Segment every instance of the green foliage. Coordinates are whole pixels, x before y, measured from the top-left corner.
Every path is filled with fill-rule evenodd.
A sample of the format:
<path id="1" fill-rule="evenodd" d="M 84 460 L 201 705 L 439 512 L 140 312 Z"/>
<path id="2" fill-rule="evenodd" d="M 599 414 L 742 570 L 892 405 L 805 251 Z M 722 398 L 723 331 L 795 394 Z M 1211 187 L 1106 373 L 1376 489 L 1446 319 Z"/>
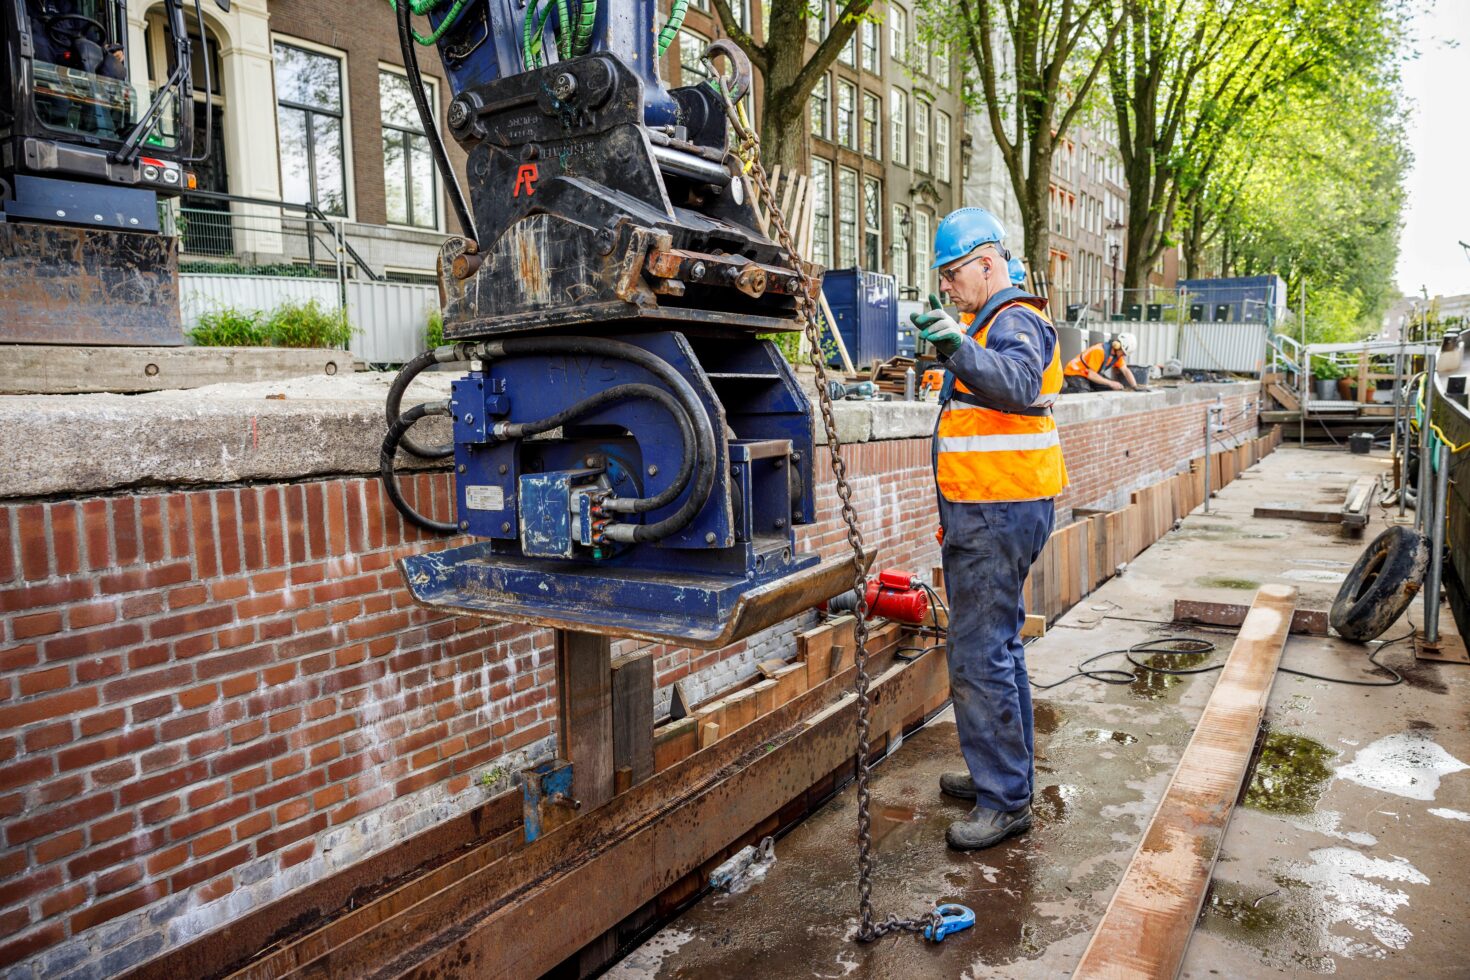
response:
<path id="1" fill-rule="evenodd" d="M 1313 378 L 1321 380 L 1336 380 L 1345 376 L 1344 370 L 1333 362 L 1320 356 L 1312 357 L 1311 374 Z"/>
<path id="2" fill-rule="evenodd" d="M 233 308 L 224 308 L 200 315 L 196 328 L 189 331 L 188 337 L 195 346 L 227 347 L 262 346 L 268 345 L 268 335 L 261 311 L 244 311 Z"/>
<path id="3" fill-rule="evenodd" d="M 304 303 L 288 302 L 277 308 L 268 320 L 267 329 L 273 345 L 294 348 L 346 348 L 354 331 L 346 320 L 345 311 L 328 310 L 314 298 Z"/>
<path id="4" fill-rule="evenodd" d="M 796 331 L 761 335 L 759 339 L 771 341 L 777 348 L 788 363 L 794 365 L 805 363 L 800 354 L 800 339 L 802 335 Z"/>
<path id="5" fill-rule="evenodd" d="M 270 346 L 294 348 L 346 348 L 354 331 L 346 321 L 345 313 L 323 307 L 315 298 L 306 302 L 287 302 L 267 316 L 260 311 L 244 311 L 229 307 L 202 314 L 197 325 L 187 336 L 194 345 L 216 347 Z"/>
<path id="6" fill-rule="evenodd" d="M 180 260 L 180 272 L 222 275 L 241 275 L 298 278 L 323 278 L 336 279 L 337 273 L 334 268 L 284 262 L 280 263 L 254 264 L 229 261 L 191 260 L 186 261 Z"/>
<path id="7" fill-rule="evenodd" d="M 432 350 L 444 344 L 443 314 L 441 310 L 434 308 L 429 311 L 425 328 L 426 349 Z"/>

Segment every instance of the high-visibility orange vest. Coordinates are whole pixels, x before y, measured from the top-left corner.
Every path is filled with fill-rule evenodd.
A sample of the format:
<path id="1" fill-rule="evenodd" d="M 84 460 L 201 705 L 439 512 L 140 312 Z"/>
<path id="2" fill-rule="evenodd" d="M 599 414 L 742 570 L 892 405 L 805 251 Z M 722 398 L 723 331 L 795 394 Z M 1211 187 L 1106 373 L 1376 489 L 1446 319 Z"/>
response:
<path id="1" fill-rule="evenodd" d="M 984 347 L 990 327 L 1001 312 L 1016 305 L 1034 309 L 1053 334 L 1052 358 L 1043 373 L 1040 393 L 1028 411 L 1020 413 L 987 407 L 956 376 L 952 397 L 943 404 L 935 434 L 936 481 L 940 491 L 950 502 L 1014 502 L 1056 497 L 1069 484 L 1051 406 L 1063 388 L 1064 379 L 1055 328 L 1043 310 L 1021 299 L 1001 305 L 972 338 Z"/>
<path id="2" fill-rule="evenodd" d="M 1110 345 L 1097 344 L 1090 347 L 1067 363 L 1063 375 L 1085 377 L 1089 370 L 1103 376 L 1107 370 L 1115 368 L 1120 369 L 1126 368 L 1126 359 L 1121 353 L 1114 355 Z"/>

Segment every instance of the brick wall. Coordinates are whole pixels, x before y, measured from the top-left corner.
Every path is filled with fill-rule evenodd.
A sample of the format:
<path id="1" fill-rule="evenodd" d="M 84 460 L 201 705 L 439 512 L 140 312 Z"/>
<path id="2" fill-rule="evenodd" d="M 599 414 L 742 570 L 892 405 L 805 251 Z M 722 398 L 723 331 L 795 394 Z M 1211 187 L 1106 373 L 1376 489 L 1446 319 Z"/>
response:
<path id="1" fill-rule="evenodd" d="M 297 483 L 0 504 L 0 821 L 0 967 L 23 962 L 13 975 L 112 974 L 479 803 L 525 762 L 553 750 L 555 701 L 551 636 L 545 631 L 431 614 L 411 603 L 392 561 L 442 544 L 401 523 L 372 478 L 349 477 Z M 938 562 L 928 440 L 908 439 L 847 446 L 855 503 L 880 563 L 925 571 Z M 1120 483 L 1150 484 L 1201 451 L 1202 406 L 1195 404 L 1063 428 L 1073 485 L 1062 506 L 1096 504 Z M 696 692 L 711 693 L 752 672 L 760 658 L 789 654 L 801 618 L 721 651 L 654 650 L 661 707 L 674 680 L 694 678 Z M 822 488 L 818 524 L 798 532 L 801 546 L 835 554 L 845 544 L 832 491 Z M 448 474 L 408 480 L 409 494 L 448 506 Z M 1227 421 L 1243 407 L 1227 400 Z"/>

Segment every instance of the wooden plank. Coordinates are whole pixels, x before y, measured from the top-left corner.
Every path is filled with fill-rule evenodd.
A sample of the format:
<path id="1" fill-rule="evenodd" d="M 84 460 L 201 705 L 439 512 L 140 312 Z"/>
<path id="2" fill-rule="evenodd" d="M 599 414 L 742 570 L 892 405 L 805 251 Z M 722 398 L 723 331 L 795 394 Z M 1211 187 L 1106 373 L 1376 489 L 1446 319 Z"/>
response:
<path id="1" fill-rule="evenodd" d="M 855 368 L 833 314 L 824 293 L 819 293 L 819 306 L 828 333 L 834 340 L 844 372 L 849 375 L 856 373 Z"/>
<path id="2" fill-rule="evenodd" d="M 697 721 L 692 717 L 686 717 L 664 726 L 655 732 L 653 742 L 655 771 L 660 772 L 697 751 L 699 737 Z"/>
<path id="3" fill-rule="evenodd" d="M 614 753 L 611 669 L 611 637 L 561 630 L 555 630 L 558 706 L 558 736 L 560 756 L 573 764 L 575 796 L 586 809 L 595 809 L 614 795 Z"/>
<path id="4" fill-rule="evenodd" d="M 797 642 L 798 658 L 805 662 L 807 670 L 807 688 L 815 687 L 830 676 L 830 653 L 832 642 L 832 627 L 830 622 L 798 635 Z"/>
<path id="5" fill-rule="evenodd" d="M 703 725 L 700 730 L 700 741 L 699 746 L 701 750 L 707 749 L 715 743 L 719 739 L 720 733 L 720 725 L 712 722 L 708 722 Z"/>
<path id="6" fill-rule="evenodd" d="M 1045 617 L 1039 615 L 1027 614 L 1020 633 L 1021 638 L 1041 637 L 1045 635 L 1046 629 L 1046 622 Z"/>
<path id="7" fill-rule="evenodd" d="M 731 695 L 725 699 L 725 706 L 720 727 L 722 732 L 727 735 L 742 728 L 756 718 L 754 693 L 748 688 Z"/>
<path id="8" fill-rule="evenodd" d="M 772 679 L 766 679 L 753 686 L 751 690 L 755 703 L 755 712 L 757 719 L 771 712 L 778 704 L 775 699 L 777 688 L 777 682 Z"/>
<path id="9" fill-rule="evenodd" d="M 1247 605 L 1184 599 L 1175 599 L 1173 621 L 1179 623 L 1191 623 L 1232 627 L 1239 627 L 1244 621 L 1249 609 Z M 1320 636 L 1329 636 L 1329 624 L 1328 613 L 1323 610 L 1297 609 L 1293 614 L 1290 629 L 1290 633 Z"/>
<path id="10" fill-rule="evenodd" d="M 856 646 L 856 617 L 850 614 L 836 617 L 830 621 L 831 633 L 831 644 L 829 656 L 828 676 L 835 675 L 854 663 Z"/>
<path id="11" fill-rule="evenodd" d="M 760 662 L 757 666 L 758 672 L 764 677 L 768 679 L 775 677 L 779 672 L 789 666 L 789 662 L 778 658 L 773 658 Z"/>
<path id="12" fill-rule="evenodd" d="M 1375 478 L 1364 477 L 1359 479 L 1348 489 L 1341 512 L 1341 523 L 1346 526 L 1361 528 L 1367 525 L 1371 516 L 1370 507 L 1377 483 Z"/>
<path id="13" fill-rule="evenodd" d="M 808 689 L 806 665 L 800 662 L 789 665 L 772 678 L 777 684 L 775 699 L 777 705 L 783 704 L 799 696 Z"/>
<path id="14" fill-rule="evenodd" d="M 618 658 L 612 662 L 613 759 L 615 771 L 626 769 L 630 775 L 630 786 L 648 779 L 654 772 L 653 733 L 653 656 L 646 651 L 629 657 Z"/>
<path id="15" fill-rule="evenodd" d="M 1256 518 L 1285 519 L 1319 523 L 1341 523 L 1343 514 L 1340 510 L 1330 510 L 1319 508 L 1298 508 L 1283 505 L 1255 507 L 1252 514 Z"/>
<path id="16" fill-rule="evenodd" d="M 1175 978 L 1200 913 L 1223 837 L 1248 770 L 1259 728 L 1284 647 L 1297 595 L 1295 588 L 1265 584 L 1258 591 L 1199 722 L 1139 846 L 1072 976 L 1077 980 L 1112 978 Z"/>

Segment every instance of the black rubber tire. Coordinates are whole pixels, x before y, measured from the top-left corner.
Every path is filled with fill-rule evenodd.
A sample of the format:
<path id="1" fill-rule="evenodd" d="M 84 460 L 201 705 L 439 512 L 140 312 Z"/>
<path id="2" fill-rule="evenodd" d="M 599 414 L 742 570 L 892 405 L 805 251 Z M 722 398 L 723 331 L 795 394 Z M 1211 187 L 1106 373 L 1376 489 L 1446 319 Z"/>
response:
<path id="1" fill-rule="evenodd" d="M 1332 606 L 1329 619 L 1332 627 L 1346 639 L 1363 642 L 1377 638 L 1400 617 L 1419 591 L 1429 556 L 1429 546 L 1424 536 L 1407 527 L 1395 526 L 1387 529 L 1370 543 L 1346 577 Z"/>

